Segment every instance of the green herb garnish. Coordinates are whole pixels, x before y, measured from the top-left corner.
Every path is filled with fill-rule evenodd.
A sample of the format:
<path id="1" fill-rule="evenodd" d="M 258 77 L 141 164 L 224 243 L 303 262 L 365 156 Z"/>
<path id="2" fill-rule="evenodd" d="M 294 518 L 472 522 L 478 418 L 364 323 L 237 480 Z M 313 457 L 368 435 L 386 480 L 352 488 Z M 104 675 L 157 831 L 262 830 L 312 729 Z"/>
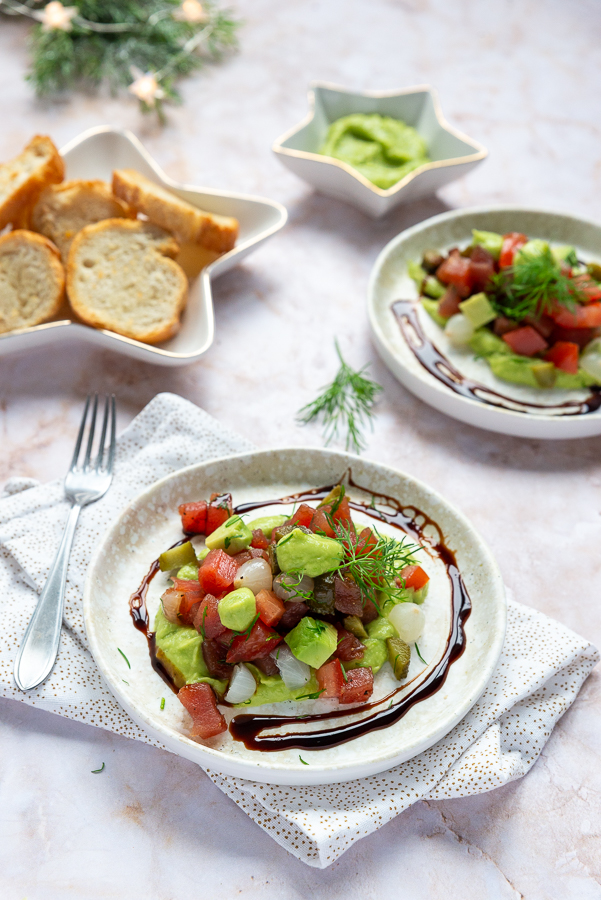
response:
<path id="1" fill-rule="evenodd" d="M 419 658 L 424 665 L 428 665 L 422 656 L 417 643 L 415 643 L 415 646 L 416 652 Z"/>
<path id="2" fill-rule="evenodd" d="M 245 635 L 245 640 L 248 640 L 250 636 L 251 632 L 254 627 L 254 626 L 260 617 L 260 614 L 257 614 L 251 623 L 245 631 L 240 633 Z"/>
<path id="3" fill-rule="evenodd" d="M 121 649 L 118 646 L 117 648 L 119 652 L 122 656 L 130 669 L 132 668 L 128 659 Z"/>
<path id="4" fill-rule="evenodd" d="M 306 765 L 310 765 L 308 763 L 304 761 L 300 755 L 299 756 L 299 760 L 300 760 L 302 764 Z"/>
<path id="5" fill-rule="evenodd" d="M 165 706 L 165 699 L 163 696 L 161 699 L 160 705 L 160 709 L 163 710 L 164 710 Z"/>
<path id="6" fill-rule="evenodd" d="M 91 770 L 92 775 L 93 774 L 97 774 L 102 772 L 105 768 L 105 764 L 103 761 L 101 768 L 95 770 Z"/>
<path id="7" fill-rule="evenodd" d="M 357 371 L 352 369 L 344 360 L 336 340 L 335 347 L 340 363 L 340 367 L 334 379 L 314 401 L 301 408 L 297 417 L 298 424 L 305 424 L 321 418 L 324 429 L 324 437 L 326 445 L 339 436 L 345 429 L 345 450 L 352 449 L 359 454 L 365 446 L 363 431 L 368 424 L 372 424 L 373 407 L 382 388 L 379 384 L 365 377 L 367 365 Z"/>
<path id="8" fill-rule="evenodd" d="M 513 320 L 520 321 L 529 316 L 539 317 L 551 310 L 555 303 L 572 309 L 578 300 L 586 301 L 586 295 L 575 281 L 561 270 L 561 266 L 554 258 L 549 248 L 543 248 L 540 252 L 518 255 L 513 266 L 504 269 L 492 276 L 491 285 L 487 290 L 492 304 L 497 313 Z"/>
<path id="9" fill-rule="evenodd" d="M 315 692 L 299 696 L 297 699 L 299 700 L 306 699 L 318 699 L 319 696 L 324 692 L 325 688 Z"/>

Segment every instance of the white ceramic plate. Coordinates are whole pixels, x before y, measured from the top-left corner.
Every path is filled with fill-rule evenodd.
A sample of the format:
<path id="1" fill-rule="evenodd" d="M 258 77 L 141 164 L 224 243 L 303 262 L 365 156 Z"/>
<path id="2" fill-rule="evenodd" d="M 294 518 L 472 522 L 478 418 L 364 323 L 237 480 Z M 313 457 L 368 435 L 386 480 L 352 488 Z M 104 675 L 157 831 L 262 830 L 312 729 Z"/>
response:
<path id="1" fill-rule="evenodd" d="M 316 82 L 311 85 L 308 96 L 310 111 L 305 119 L 274 142 L 272 149 L 285 166 L 322 193 L 350 203 L 375 218 L 385 215 L 400 204 L 428 196 L 443 186 L 464 175 L 487 156 L 487 151 L 482 145 L 453 128 L 444 119 L 436 92 L 428 85 L 407 88 L 396 91 L 375 92 L 369 91 L 355 92 L 329 84 Z M 431 162 L 423 165 L 386 190 L 379 188 L 348 164 L 319 153 L 331 122 L 350 113 L 377 113 L 399 119 L 413 126 L 426 141 Z"/>
<path id="2" fill-rule="evenodd" d="M 182 317 L 182 325 L 178 334 L 167 342 L 153 346 L 136 341 L 107 330 L 95 329 L 67 318 L 54 321 L 0 335 L 0 356 L 58 342 L 71 341 L 85 341 L 144 361 L 162 365 L 177 366 L 196 362 L 211 345 L 214 337 L 214 317 L 211 284 L 213 278 L 227 271 L 283 227 L 287 218 L 286 209 L 276 201 L 230 192 L 195 187 L 176 183 L 163 172 L 132 133 L 108 127 L 99 127 L 84 132 L 61 149 L 66 169 L 65 178 L 102 179 L 110 182 L 114 168 L 132 168 L 194 205 L 211 212 L 236 217 L 240 224 L 239 236 L 234 248 L 208 265 L 191 281 L 188 302 Z"/>
<path id="3" fill-rule="evenodd" d="M 501 652 L 505 629 L 506 609 L 501 576 L 487 547 L 464 517 L 427 486 L 400 472 L 342 453 L 310 449 L 290 449 L 248 453 L 180 470 L 156 483 L 127 508 L 103 538 L 91 564 L 84 592 L 84 614 L 87 634 L 95 660 L 115 697 L 139 725 L 163 742 L 171 751 L 216 771 L 262 782 L 285 784 L 316 784 L 344 781 L 383 771 L 414 756 L 440 739 L 466 714 L 487 685 Z M 146 637 L 134 628 L 129 612 L 129 598 L 161 551 L 182 537 L 177 507 L 180 503 L 209 496 L 212 491 L 231 491 L 235 504 L 284 497 L 302 490 L 334 484 L 351 468 L 354 482 L 368 489 L 366 494 L 351 486 L 350 497 L 370 502 L 372 491 L 395 498 L 400 504 L 421 510 L 438 524 L 448 545 L 454 551 L 473 606 L 465 627 L 466 647 L 462 655 L 452 664 L 442 689 L 413 706 L 398 723 L 330 749 L 318 751 L 302 750 L 303 765 L 298 748 L 274 752 L 249 751 L 228 732 L 202 744 L 187 737 L 191 721 L 180 702 L 151 667 Z M 426 626 L 419 647 L 429 665 L 426 671 L 414 653 L 410 678 L 417 677 L 401 696 L 419 685 L 441 658 L 447 645 L 451 620 L 451 589 L 445 566 L 434 554 L 422 553 L 422 563 L 432 578 L 425 606 Z M 328 711 L 337 707 L 336 701 L 310 700 L 294 704 L 273 704 L 248 711 L 292 714 Z M 387 662 L 376 678 L 374 697 L 381 698 L 397 687 Z M 152 583 L 148 602 L 152 622 L 168 580 L 162 573 Z M 355 520 L 374 525 L 373 518 L 354 513 Z M 333 724 L 360 719 L 359 710 Z M 117 648 L 121 648 L 132 665 L 128 670 Z M 395 534 L 395 529 L 378 524 L 382 531 Z M 168 699 L 162 712 L 159 703 L 164 695 Z M 294 730 L 312 727 L 294 722 Z"/>
<path id="4" fill-rule="evenodd" d="M 420 364 L 403 335 L 391 308 L 394 300 L 418 298 L 417 288 L 406 272 L 410 260 L 420 260 L 425 249 L 436 248 L 443 252 L 454 246 L 464 246 L 470 242 L 472 229 L 487 230 L 504 233 L 515 231 L 561 244 L 573 244 L 584 261 L 601 260 L 601 227 L 594 223 L 562 213 L 508 206 L 456 210 L 433 217 L 401 233 L 386 245 L 375 262 L 368 287 L 368 311 L 373 336 L 381 357 L 400 382 L 422 400 L 444 413 L 471 425 L 507 434 L 523 437 L 552 439 L 585 437 L 601 433 L 601 409 L 583 414 L 558 414 L 556 409 L 567 401 L 580 402 L 590 395 L 590 391 L 538 390 L 508 383 L 496 378 L 485 361 L 476 359 L 471 351 L 456 350 L 450 345 L 443 332 L 422 308 L 418 308 L 419 321 L 426 335 L 462 375 L 515 401 L 515 409 L 506 409 L 460 395 L 431 374 Z M 518 412 L 520 404 L 542 404 L 542 408 Z"/>

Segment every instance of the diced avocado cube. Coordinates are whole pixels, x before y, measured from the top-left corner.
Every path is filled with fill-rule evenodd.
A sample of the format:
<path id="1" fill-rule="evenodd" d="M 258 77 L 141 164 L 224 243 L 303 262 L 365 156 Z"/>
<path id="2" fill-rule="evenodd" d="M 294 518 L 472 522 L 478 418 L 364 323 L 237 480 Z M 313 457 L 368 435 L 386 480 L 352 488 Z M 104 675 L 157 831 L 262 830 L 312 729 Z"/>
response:
<path id="1" fill-rule="evenodd" d="M 489 252 L 493 256 L 495 260 L 499 259 L 503 243 L 503 235 L 493 232 L 476 230 L 472 230 L 473 239 L 472 244 L 481 246 Z"/>
<path id="2" fill-rule="evenodd" d="M 287 634 L 284 639 L 294 656 L 301 661 L 317 669 L 321 667 L 337 648 L 337 632 L 332 624 L 306 616 Z"/>
<path id="3" fill-rule="evenodd" d="M 330 538 L 312 533 L 308 534 L 297 528 L 281 538 L 276 547 L 277 561 L 283 573 L 301 573 L 313 578 L 317 576 L 333 570 L 342 562 L 344 555 L 344 548 L 341 543 Z"/>
<path id="4" fill-rule="evenodd" d="M 499 355 L 512 355 L 513 352 L 506 342 L 486 328 L 482 328 L 475 331 L 469 343 L 471 348 L 477 356 L 484 357 L 488 357 L 494 354 Z"/>
<path id="5" fill-rule="evenodd" d="M 386 643 L 382 640 L 372 637 L 368 637 L 363 641 L 365 648 L 364 654 L 361 659 L 353 660 L 344 664 L 347 670 L 359 667 L 370 667 L 375 675 L 386 661 L 387 657 L 387 650 Z"/>
<path id="6" fill-rule="evenodd" d="M 421 285 L 427 274 L 426 272 L 418 262 L 412 261 L 408 264 L 408 268 L 407 270 L 410 277 L 416 284 L 419 290 L 421 287 Z"/>
<path id="7" fill-rule="evenodd" d="M 532 363 L 532 371 L 537 384 L 542 388 L 551 388 L 555 385 L 556 379 L 556 374 L 557 370 L 552 362 L 533 360 Z"/>
<path id="8" fill-rule="evenodd" d="M 434 299 L 440 299 L 446 292 L 447 288 L 433 276 L 428 276 L 424 281 L 422 289 L 423 293 Z"/>
<path id="9" fill-rule="evenodd" d="M 198 565 L 192 564 L 186 564 L 177 571 L 176 578 L 184 580 L 198 580 Z"/>
<path id="10" fill-rule="evenodd" d="M 418 605 L 423 604 L 426 598 L 428 591 L 430 582 L 427 582 L 424 586 L 417 590 L 412 588 L 408 589 L 414 595 L 410 597 L 410 601 Z"/>
<path id="11" fill-rule="evenodd" d="M 197 551 L 197 559 L 199 562 L 205 559 L 209 552 L 209 548 L 205 546 L 206 547 L 199 548 Z"/>
<path id="12" fill-rule="evenodd" d="M 422 297 L 421 300 L 422 305 L 431 318 L 442 328 L 444 328 L 449 318 L 441 316 L 438 310 L 439 302 L 438 300 Z"/>
<path id="13" fill-rule="evenodd" d="M 284 515 L 271 515 L 255 519 L 248 523 L 248 528 L 252 531 L 257 529 L 261 529 L 267 538 L 271 538 L 273 529 L 285 523 L 288 519 L 288 517 Z"/>
<path id="14" fill-rule="evenodd" d="M 245 524 L 239 515 L 232 516 L 207 537 L 205 541 L 206 545 L 209 550 L 220 549 L 225 551 L 231 555 L 234 555 L 246 549 L 250 546 L 252 539 L 252 532 L 248 525 Z"/>
<path id="15" fill-rule="evenodd" d="M 411 653 L 411 649 L 409 645 L 399 637 L 391 637 L 386 642 L 388 653 L 388 658 L 393 670 L 394 677 L 400 681 L 407 677 L 410 661 Z"/>
<path id="16" fill-rule="evenodd" d="M 579 265 L 575 247 L 572 245 L 561 245 L 550 248 L 554 260 L 558 263 L 565 261 L 568 265 L 573 266 Z"/>
<path id="17" fill-rule="evenodd" d="M 344 628 L 352 634 L 362 640 L 363 639 L 368 637 L 368 634 L 361 620 L 358 616 L 348 616 L 344 618 Z"/>
<path id="18" fill-rule="evenodd" d="M 519 249 L 517 251 L 514 257 L 514 265 L 518 264 L 521 258 L 529 256 L 537 256 L 549 252 L 550 248 L 548 242 L 540 239 L 531 239 Z"/>
<path id="19" fill-rule="evenodd" d="M 395 637 L 397 633 L 391 622 L 385 616 L 380 616 L 366 626 L 369 637 L 381 640 L 385 640 L 388 638 Z"/>
<path id="20" fill-rule="evenodd" d="M 252 623 L 257 613 L 255 596 L 249 588 L 239 588 L 226 595 L 218 604 L 218 614 L 223 627 L 240 632 L 245 631 Z"/>
<path id="21" fill-rule="evenodd" d="M 188 564 L 193 564 L 197 562 L 197 558 L 193 547 L 190 541 L 185 542 L 162 553 L 159 557 L 159 564 L 161 571 L 169 571 L 174 569 L 178 569 Z"/>
<path id="22" fill-rule="evenodd" d="M 465 315 L 475 329 L 479 328 L 494 320 L 498 316 L 485 293 L 481 292 L 476 294 L 459 304 L 460 312 Z"/>

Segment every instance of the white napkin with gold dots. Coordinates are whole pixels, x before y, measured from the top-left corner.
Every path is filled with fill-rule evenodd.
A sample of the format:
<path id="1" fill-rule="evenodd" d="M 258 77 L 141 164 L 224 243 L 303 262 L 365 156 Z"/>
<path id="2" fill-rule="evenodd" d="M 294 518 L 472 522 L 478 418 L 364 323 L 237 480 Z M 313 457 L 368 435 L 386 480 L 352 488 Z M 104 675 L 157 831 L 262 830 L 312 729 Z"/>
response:
<path id="1" fill-rule="evenodd" d="M 488 688 L 466 717 L 439 743 L 408 762 L 381 774 L 352 782 L 314 787 L 282 787 L 262 784 L 206 771 L 211 780 L 282 846 L 308 865 L 325 869 L 355 841 L 376 830 L 419 799 L 447 799 L 488 791 L 525 775 L 537 759 L 556 722 L 575 700 L 580 687 L 600 657 L 594 646 L 542 614 L 510 600 L 506 646 Z M 29 479 L 11 478 L 0 501 L 0 597 L 3 631 L 0 640 L 0 695 L 161 747 L 128 717 L 104 684 L 87 647 L 81 604 L 85 576 L 94 543 L 129 501 L 159 478 L 189 464 L 255 448 L 249 442 L 224 427 L 193 404 L 173 394 L 160 394 L 139 414 L 120 437 L 114 485 L 102 500 L 83 510 L 70 562 L 63 634 L 58 662 L 50 678 L 38 689 L 25 695 L 17 689 L 12 678 L 13 659 L 58 545 L 68 510 L 60 481 L 42 485 Z"/>

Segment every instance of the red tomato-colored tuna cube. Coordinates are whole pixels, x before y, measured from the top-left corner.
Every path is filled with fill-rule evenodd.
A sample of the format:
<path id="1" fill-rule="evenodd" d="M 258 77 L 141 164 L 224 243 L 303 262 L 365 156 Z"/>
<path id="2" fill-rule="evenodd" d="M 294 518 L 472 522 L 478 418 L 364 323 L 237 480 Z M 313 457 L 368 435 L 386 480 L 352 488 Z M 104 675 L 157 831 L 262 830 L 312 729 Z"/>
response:
<path id="1" fill-rule="evenodd" d="M 438 313 L 445 318 L 449 318 L 454 315 L 459 313 L 459 305 L 462 299 L 454 285 L 449 285 L 445 293 L 439 302 L 438 307 Z"/>
<path id="2" fill-rule="evenodd" d="M 232 673 L 232 667 L 226 663 L 226 651 L 224 647 L 215 640 L 207 640 L 203 640 L 201 647 L 202 654 L 210 676 L 217 679 L 228 679 Z"/>
<path id="3" fill-rule="evenodd" d="M 283 601 L 275 595 L 274 591 L 263 589 L 256 594 L 256 608 L 261 620 L 267 625 L 272 627 L 276 626 L 281 619 L 285 611 L 285 607 Z"/>
<path id="4" fill-rule="evenodd" d="M 278 633 L 258 619 L 248 635 L 242 634 L 234 638 L 226 658 L 228 663 L 236 663 L 244 661 L 249 661 L 269 655 L 283 639 Z"/>
<path id="5" fill-rule="evenodd" d="M 331 514 L 331 510 L 330 506 L 324 506 L 314 511 L 314 515 L 311 524 L 311 530 L 315 533 L 322 533 L 329 537 L 334 537 L 335 533 L 330 522 L 333 518 Z"/>
<path id="6" fill-rule="evenodd" d="M 417 591 L 426 585 L 430 579 L 424 570 L 418 565 L 411 565 L 401 569 L 400 577 L 407 588 L 412 588 Z"/>
<path id="7" fill-rule="evenodd" d="M 218 598 L 213 595 L 208 593 L 201 602 L 193 621 L 194 628 L 207 639 L 213 639 L 217 638 L 227 630 L 221 622 L 218 612 Z"/>
<path id="8" fill-rule="evenodd" d="M 548 345 L 540 333 L 531 326 L 524 326 L 505 334 L 501 337 L 510 347 L 514 353 L 527 357 L 531 357 L 547 349 Z"/>
<path id="9" fill-rule="evenodd" d="M 341 704 L 358 703 L 366 702 L 371 697 L 373 690 L 373 673 L 370 667 L 360 667 L 346 672 L 346 680 L 342 686 L 339 699 Z"/>
<path id="10" fill-rule="evenodd" d="M 453 284 L 462 297 L 468 297 L 472 290 L 471 261 L 468 257 L 462 257 L 457 249 L 454 249 L 438 268 L 436 272 L 436 277 L 444 284 Z"/>
<path id="11" fill-rule="evenodd" d="M 601 325 L 601 302 L 591 302 L 585 306 L 576 305 L 572 311 L 563 306 L 558 305 L 550 311 L 550 315 L 557 324 L 565 328 L 595 328 Z"/>
<path id="12" fill-rule="evenodd" d="M 181 688 L 178 693 L 178 698 L 192 717 L 193 725 L 190 734 L 195 737 L 206 739 L 217 735 L 227 730 L 227 726 L 224 717 L 218 709 L 215 695 L 210 685 L 206 683 L 194 683 Z"/>
<path id="13" fill-rule="evenodd" d="M 477 291 L 484 291 L 495 273 L 495 261 L 492 255 L 486 249 L 478 244 L 472 251 L 470 258 L 470 275 L 472 290 Z"/>
<path id="14" fill-rule="evenodd" d="M 279 630 L 285 633 L 289 631 L 297 625 L 300 621 L 309 611 L 308 605 L 302 601 L 294 601 L 293 600 L 285 602 L 285 611 L 279 623 Z"/>
<path id="15" fill-rule="evenodd" d="M 590 328 L 565 328 L 555 323 L 550 339 L 552 344 L 561 341 L 575 343 L 582 349 L 596 336 L 596 329 Z"/>
<path id="16" fill-rule="evenodd" d="M 217 549 L 210 551 L 203 561 L 199 569 L 199 582 L 202 589 L 208 593 L 219 594 L 228 588 L 233 582 L 236 576 L 238 565 L 235 560 L 221 549 Z"/>
<path id="17" fill-rule="evenodd" d="M 558 341 L 549 349 L 545 355 L 545 359 L 553 363 L 555 367 L 570 374 L 577 374 L 578 370 L 579 349 L 578 344 L 569 342 Z"/>
<path id="18" fill-rule="evenodd" d="M 601 285 L 591 279 L 587 273 L 582 273 L 574 278 L 574 284 L 577 285 L 579 294 L 582 300 L 586 302 L 601 300 Z"/>
<path id="19" fill-rule="evenodd" d="M 499 259 L 499 268 L 507 268 L 513 264 L 515 254 L 528 240 L 527 236 L 521 233 L 512 232 L 504 235 L 502 247 Z"/>
<path id="20" fill-rule="evenodd" d="M 363 613 L 363 604 L 361 592 L 356 583 L 351 579 L 346 579 L 336 576 L 334 580 L 334 605 L 337 610 L 345 615 L 361 616 Z"/>
<path id="21" fill-rule="evenodd" d="M 178 510 L 181 517 L 183 531 L 187 534 L 205 534 L 207 521 L 207 501 L 202 501 L 185 503 L 179 506 Z"/>
<path id="22" fill-rule="evenodd" d="M 178 615 L 183 625 L 191 626 L 196 612 L 204 595 L 204 593 L 198 581 L 192 580 L 173 578 L 173 588 L 183 594 L 182 599 L 180 603 Z"/>
<path id="23" fill-rule="evenodd" d="M 344 674 L 340 659 L 335 659 L 321 666 L 316 672 L 316 677 L 320 691 L 322 691 L 321 697 L 328 698 L 339 699 L 344 682 Z"/>
<path id="24" fill-rule="evenodd" d="M 335 652 L 335 656 L 344 662 L 363 658 L 365 646 L 357 637 L 343 628 L 337 626 L 338 634 L 338 638 L 337 647 Z"/>
<path id="25" fill-rule="evenodd" d="M 310 527 L 315 511 L 314 509 L 307 504 L 302 503 L 294 514 L 288 521 L 286 524 L 295 524 L 306 527 Z"/>
<path id="26" fill-rule="evenodd" d="M 207 515 L 206 534 L 209 535 L 232 516 L 232 498 L 230 493 L 218 494 L 215 493 L 211 495 L 207 511 Z"/>
<path id="27" fill-rule="evenodd" d="M 261 528 L 252 530 L 252 536 L 251 547 L 262 550 L 267 550 L 270 544 L 270 542 L 265 535 Z"/>

